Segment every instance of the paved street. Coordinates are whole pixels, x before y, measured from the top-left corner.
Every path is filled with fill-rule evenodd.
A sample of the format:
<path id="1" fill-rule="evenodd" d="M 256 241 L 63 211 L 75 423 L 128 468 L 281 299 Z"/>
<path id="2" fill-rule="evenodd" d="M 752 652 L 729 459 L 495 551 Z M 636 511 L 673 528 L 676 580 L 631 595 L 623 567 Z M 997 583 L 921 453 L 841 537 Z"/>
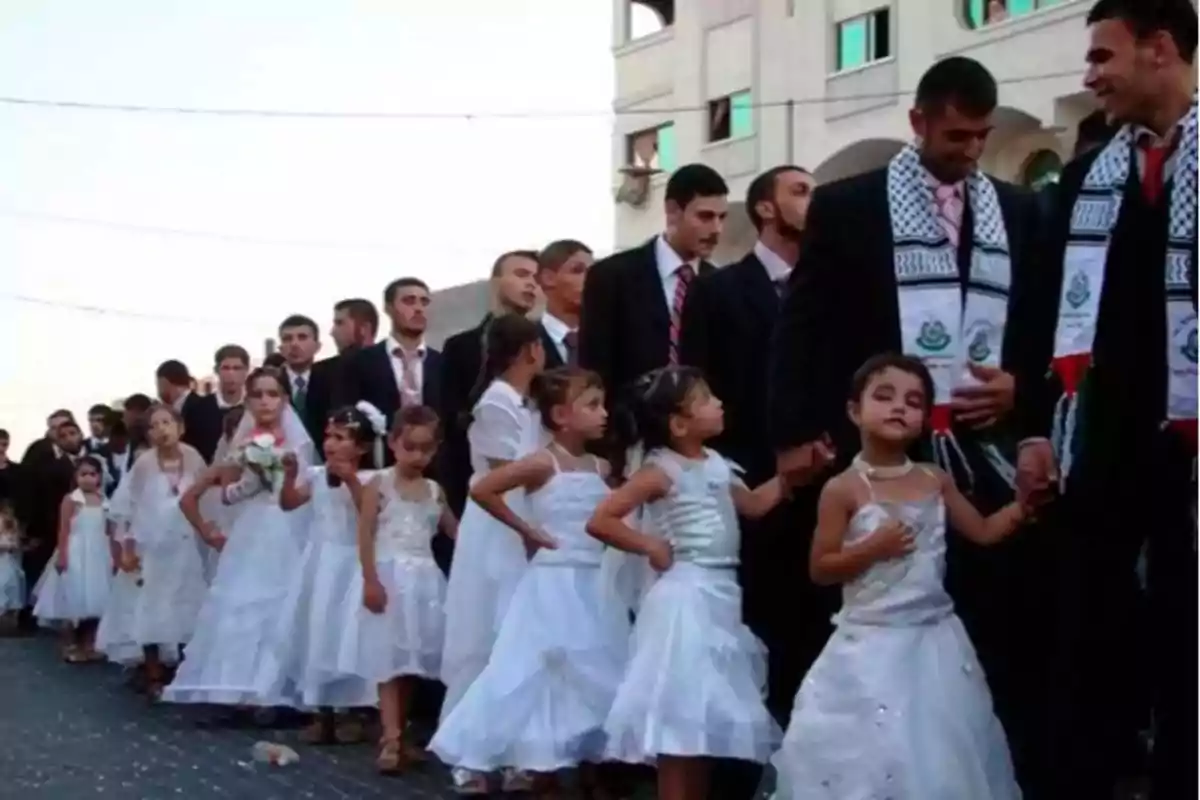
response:
<path id="1" fill-rule="evenodd" d="M 415 800 L 450 797 L 442 769 L 431 764 L 404 778 L 381 778 L 373 769 L 374 750 L 371 745 L 315 749 L 296 744 L 294 731 L 251 731 L 216 729 L 199 724 L 212 717 L 206 709 L 160 705 L 153 707 L 125 686 L 122 671 L 110 665 L 68 666 L 58 660 L 53 639 L 44 636 L 33 639 L 0 639 L 0 798 L 16 800 L 81 800 L 101 797 L 116 800 L 163 800 L 177 796 L 195 800 L 230 798 L 234 800 L 365 799 Z M 293 746 L 301 756 L 300 764 L 274 768 L 253 762 L 250 749 L 258 739 L 277 739 Z"/>

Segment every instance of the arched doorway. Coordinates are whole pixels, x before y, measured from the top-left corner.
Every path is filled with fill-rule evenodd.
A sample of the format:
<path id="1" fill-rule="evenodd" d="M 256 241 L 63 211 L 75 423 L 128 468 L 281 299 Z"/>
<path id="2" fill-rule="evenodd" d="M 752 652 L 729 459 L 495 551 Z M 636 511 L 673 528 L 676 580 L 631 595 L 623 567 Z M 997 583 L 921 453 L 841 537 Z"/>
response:
<path id="1" fill-rule="evenodd" d="M 867 139 L 849 145 L 828 158 L 814 171 L 814 176 L 819 183 L 825 183 L 860 174 L 885 166 L 904 146 L 903 142 L 891 139 Z"/>
<path id="2" fill-rule="evenodd" d="M 1027 160 L 1022 170 L 1021 180 L 1024 185 L 1033 190 L 1039 190 L 1050 184 L 1057 183 L 1060 177 L 1063 167 L 1063 161 L 1057 152 L 1047 149 L 1042 149 L 1033 153 Z"/>

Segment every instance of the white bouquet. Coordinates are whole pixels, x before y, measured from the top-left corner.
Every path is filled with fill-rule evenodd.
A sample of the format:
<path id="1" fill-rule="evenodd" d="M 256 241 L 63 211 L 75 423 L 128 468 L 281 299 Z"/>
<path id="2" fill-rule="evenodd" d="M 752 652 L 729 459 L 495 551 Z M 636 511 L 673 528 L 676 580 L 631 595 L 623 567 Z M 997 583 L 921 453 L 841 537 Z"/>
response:
<path id="1" fill-rule="evenodd" d="M 266 487 L 274 490 L 281 487 L 284 473 L 283 458 L 285 452 L 282 447 L 282 441 L 269 432 L 251 433 L 250 438 L 244 443 L 238 452 L 238 462 L 258 474 Z"/>

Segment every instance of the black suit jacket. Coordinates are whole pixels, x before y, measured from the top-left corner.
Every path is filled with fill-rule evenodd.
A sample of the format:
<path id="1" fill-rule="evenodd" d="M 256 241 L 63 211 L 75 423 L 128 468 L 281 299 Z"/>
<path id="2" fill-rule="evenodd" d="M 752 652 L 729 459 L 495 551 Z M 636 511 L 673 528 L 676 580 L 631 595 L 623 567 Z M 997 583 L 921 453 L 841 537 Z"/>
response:
<path id="1" fill-rule="evenodd" d="M 621 397 L 630 384 L 645 373 L 668 364 L 670 356 L 670 314 L 655 256 L 656 237 L 639 247 L 619 252 L 594 264 L 588 272 L 584 288 L 579 336 L 579 360 L 582 367 L 597 372 L 603 379 L 610 405 Z M 703 276 L 714 269 L 711 264 L 701 263 L 698 275 Z"/>
<path id="2" fill-rule="evenodd" d="M 885 168 L 819 187 L 809 208 L 804 246 L 786 295 L 775 332 L 770 371 L 770 415 L 773 445 L 778 450 L 816 440 L 824 433 L 830 433 L 843 461 L 858 451 L 858 435 L 845 413 L 852 374 L 872 355 L 901 350 L 897 288 L 894 276 L 891 222 L 887 193 L 887 172 Z M 1034 294 L 1039 206 L 1029 192 L 993 178 L 1006 226 L 1012 266 L 1010 294 L 1001 365 L 1010 371 L 1030 347 L 1028 326 L 1022 324 Z M 971 223 L 969 208 L 961 232 L 960 265 L 970 255 Z M 1018 398 L 1026 388 L 1018 384 Z"/>
<path id="3" fill-rule="evenodd" d="M 477 326 L 449 337 L 443 344 L 441 405 L 438 409 L 443 425 L 444 437 L 441 454 L 441 477 L 449 505 L 456 515 L 461 515 L 466 502 L 467 488 L 471 473 L 469 447 L 462 416 L 471 409 L 471 395 L 480 379 L 482 368 L 486 331 L 492 317 L 489 313 Z"/>
<path id="4" fill-rule="evenodd" d="M 545 369 L 553 369 L 565 366 L 559 347 L 544 325 L 540 325 L 541 329 L 541 338 L 545 355 Z"/>
<path id="5" fill-rule="evenodd" d="M 388 340 L 385 340 L 342 357 L 344 364 L 330 367 L 332 379 L 342 389 L 331 392 L 332 405 L 330 409 L 363 401 L 373 404 L 385 416 L 389 429 L 395 415 L 401 406 L 401 396 L 392 365 L 392 358 L 388 350 Z M 431 348 L 426 348 L 423 364 L 422 389 L 422 403 L 435 409 L 439 408 L 442 393 L 443 353 Z"/>
<path id="6" fill-rule="evenodd" d="M 342 383 L 344 362 L 342 356 L 335 356 L 313 363 L 309 377 L 309 383 L 306 389 L 304 423 L 306 429 L 314 444 L 314 448 L 317 458 L 321 458 L 323 440 L 326 422 L 330 413 L 341 404 L 334 404 L 342 390 L 338 388 Z"/>
<path id="7" fill-rule="evenodd" d="M 181 408 L 181 413 L 184 423 L 184 432 L 182 441 L 196 449 L 207 463 L 211 463 L 223 433 L 223 413 L 219 408 L 214 395 L 202 396 L 191 392 L 186 398 Z"/>

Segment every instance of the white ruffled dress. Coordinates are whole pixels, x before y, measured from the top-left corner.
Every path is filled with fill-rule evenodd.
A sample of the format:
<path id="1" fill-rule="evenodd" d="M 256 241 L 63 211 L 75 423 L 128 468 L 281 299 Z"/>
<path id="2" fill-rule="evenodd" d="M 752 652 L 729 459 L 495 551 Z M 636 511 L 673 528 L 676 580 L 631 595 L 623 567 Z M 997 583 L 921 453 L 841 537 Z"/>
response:
<path id="1" fill-rule="evenodd" d="M 338 654 L 338 669 L 363 678 L 374 691 L 378 684 L 403 676 L 438 678 L 445 630 L 446 579 L 435 562 L 431 546 L 443 509 L 441 489 L 432 481 L 427 481 L 423 498 L 409 500 L 400 496 L 392 471 L 385 471 L 374 479 L 381 497 L 375 542 L 376 571 L 387 596 L 384 612 L 376 615 L 363 605 L 363 576 L 357 560 L 351 586 L 342 608 L 341 625 L 345 631 Z"/>
<path id="2" fill-rule="evenodd" d="M 163 700 L 170 702 L 269 706 L 286 705 L 288 698 L 279 693 L 261 691 L 260 686 L 277 686 L 281 667 L 274 644 L 275 627 L 300 562 L 302 532 L 297 530 L 300 520 L 279 507 L 278 492 L 267 489 L 253 472 L 247 470 L 239 482 L 224 489 L 230 503 L 240 505 L 228 530 L 216 573 L 198 617 L 195 632 L 173 682 L 163 691 Z"/>
<path id="3" fill-rule="evenodd" d="M 88 620 L 100 620 L 106 608 L 112 576 L 112 555 L 107 534 L 107 501 L 94 505 L 86 504 L 83 492 L 76 490 L 70 496 L 77 510 L 70 523 L 67 545 L 67 569 L 60 574 L 56 568 L 58 553 L 56 549 L 35 589 L 36 599 L 33 614 L 40 622 L 50 624 L 74 624 Z"/>
<path id="4" fill-rule="evenodd" d="M 661 468 L 673 483 L 667 496 L 646 506 L 654 529 L 673 545 L 674 563 L 647 591 L 636 620 L 632 655 L 605 726 L 609 757 L 631 763 L 653 763 L 659 755 L 720 757 L 766 763 L 780 739 L 780 730 L 763 703 L 766 673 L 765 647 L 742 622 L 741 589 L 737 580 L 739 533 L 730 487 L 736 479 L 728 462 L 710 450 L 702 460 L 689 460 L 669 450 L 649 452 L 646 461 Z"/>
<path id="5" fill-rule="evenodd" d="M 354 584 L 359 572 L 357 541 L 357 514 L 349 489 L 343 485 L 330 487 L 325 467 L 309 467 L 303 476 L 311 492 L 309 529 L 300 563 L 280 612 L 274 633 L 280 668 L 279 675 L 265 674 L 274 684 L 259 688 L 267 696 L 286 697 L 289 705 L 299 708 L 339 707 L 344 708 L 375 705 L 377 698 L 374 684 L 338 667 L 338 656 L 351 634 L 341 618 L 341 610 L 355 593 Z M 361 484 L 370 481 L 373 473 L 364 471 L 357 476 Z"/>
<path id="6" fill-rule="evenodd" d="M 444 762 L 475 771 L 490 772 L 506 767 L 546 773 L 604 759 L 606 738 L 603 727 L 625 670 L 630 632 L 628 612 L 601 570 L 602 545 L 586 533 L 586 523 L 609 490 L 598 471 L 557 471 L 547 484 L 530 495 L 531 521 L 557 541 L 557 550 L 538 550 L 516 588 L 487 666 L 437 731 L 429 747 Z"/>
<path id="7" fill-rule="evenodd" d="M 21 610 L 25 605 L 25 582 L 20 555 L 20 540 L 15 532 L 0 531 L 0 614 Z"/>
<path id="8" fill-rule="evenodd" d="M 441 712 L 444 720 L 488 662 L 500 626 L 516 586 L 527 566 L 527 556 L 520 536 L 469 500 L 460 522 L 445 602 L 446 626 L 440 676 L 447 689 Z M 546 438 L 537 413 L 512 386 L 497 379 L 485 391 L 473 411 L 473 420 L 468 430 L 474 479 L 490 470 L 489 461 L 516 461 L 538 450 Z M 529 512 L 524 492 L 516 489 L 505 497 L 511 509 L 523 516 Z"/>
<path id="9" fill-rule="evenodd" d="M 913 503 L 876 500 L 873 489 L 871 499 L 852 519 L 847 536 L 848 545 L 863 540 L 889 518 L 901 519 L 915 531 L 916 550 L 905 558 L 879 563 L 843 588 L 843 608 L 836 618 L 837 629 L 801 684 L 783 746 L 773 759 L 778 775 L 777 800 L 817 800 L 821 798 L 893 797 L 926 800 L 1017 800 L 1022 796 L 1014 775 L 1005 734 L 994 713 L 986 680 L 970 641 L 944 587 L 945 559 L 945 511 L 940 492 Z"/>

